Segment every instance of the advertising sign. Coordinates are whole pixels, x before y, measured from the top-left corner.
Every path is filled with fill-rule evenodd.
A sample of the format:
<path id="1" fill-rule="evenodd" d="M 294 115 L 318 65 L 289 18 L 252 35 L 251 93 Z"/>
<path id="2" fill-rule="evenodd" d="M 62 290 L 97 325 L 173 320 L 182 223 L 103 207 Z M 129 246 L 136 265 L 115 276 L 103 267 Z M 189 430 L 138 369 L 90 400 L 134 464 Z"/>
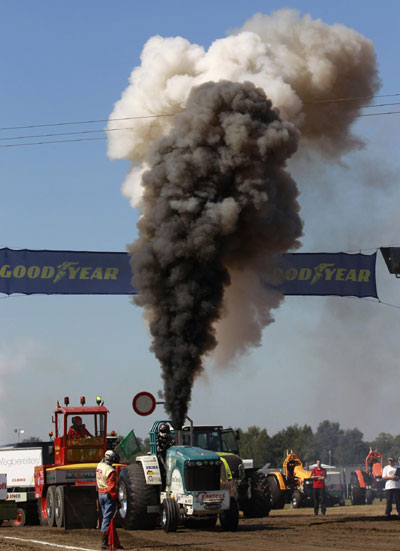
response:
<path id="1" fill-rule="evenodd" d="M 42 464 L 42 448 L 8 448 L 6 449 L 0 449 L 0 472 L 7 474 L 7 480 L 10 487 L 34 487 L 34 467 Z"/>

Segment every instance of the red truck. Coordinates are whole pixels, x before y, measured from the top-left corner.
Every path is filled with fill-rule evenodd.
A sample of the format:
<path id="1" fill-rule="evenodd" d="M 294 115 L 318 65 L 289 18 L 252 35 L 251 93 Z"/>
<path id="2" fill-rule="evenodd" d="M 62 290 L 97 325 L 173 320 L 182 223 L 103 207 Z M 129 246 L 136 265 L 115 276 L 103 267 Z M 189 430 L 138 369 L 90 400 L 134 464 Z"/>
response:
<path id="1" fill-rule="evenodd" d="M 39 516 L 40 523 L 60 527 L 97 527 L 97 517 L 96 466 L 103 457 L 107 447 L 107 416 L 109 411 L 103 404 L 101 397 L 96 398 L 96 406 L 86 406 L 84 396 L 80 400 L 80 406 L 73 407 L 69 405 L 69 398 L 65 397 L 63 406 L 58 403 L 52 418 L 54 426 L 54 464 L 46 464 L 35 467 L 35 496 L 38 500 Z"/>

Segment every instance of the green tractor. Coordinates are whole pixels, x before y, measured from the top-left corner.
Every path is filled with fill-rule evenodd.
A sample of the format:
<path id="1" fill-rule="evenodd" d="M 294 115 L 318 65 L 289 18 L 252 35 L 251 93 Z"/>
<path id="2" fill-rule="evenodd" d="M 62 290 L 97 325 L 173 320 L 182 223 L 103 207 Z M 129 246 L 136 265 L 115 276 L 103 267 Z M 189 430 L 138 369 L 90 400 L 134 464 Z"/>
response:
<path id="1" fill-rule="evenodd" d="M 233 485 L 233 495 L 244 515 L 249 518 L 260 518 L 268 516 L 271 508 L 271 497 L 267 477 L 258 469 L 253 467 L 253 460 L 244 460 L 240 457 L 238 444 L 239 436 L 239 431 L 235 431 L 231 428 L 225 429 L 221 426 L 195 426 L 191 425 L 183 427 L 183 442 L 197 446 L 217 453 L 221 461 L 221 484 Z"/>
<path id="2" fill-rule="evenodd" d="M 155 421 L 150 432 L 150 455 L 136 456 L 134 464 L 127 465 L 120 470 L 118 488 L 120 505 L 119 519 L 124 529 L 146 529 L 153 528 L 160 524 L 166 532 L 175 532 L 179 525 L 203 528 L 212 528 L 219 518 L 222 530 L 235 531 L 238 525 L 239 511 L 237 502 L 229 488 L 221 489 L 220 477 L 221 467 L 221 460 L 217 453 L 201 448 L 185 445 L 172 445 L 166 449 L 165 456 L 161 456 L 156 442 L 160 424 L 172 424 L 168 421 Z M 180 442 L 181 431 L 175 431 L 175 439 Z"/>

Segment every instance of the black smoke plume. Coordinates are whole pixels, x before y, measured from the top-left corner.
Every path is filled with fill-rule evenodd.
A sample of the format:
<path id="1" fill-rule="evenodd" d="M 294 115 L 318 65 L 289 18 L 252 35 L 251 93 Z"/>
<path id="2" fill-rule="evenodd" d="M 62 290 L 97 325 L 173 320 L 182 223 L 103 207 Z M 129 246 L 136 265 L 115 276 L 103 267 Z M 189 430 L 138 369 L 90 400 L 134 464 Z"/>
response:
<path id="1" fill-rule="evenodd" d="M 188 409 L 194 378 L 202 371 L 202 357 L 217 345 L 213 325 L 221 314 L 224 292 L 230 283 L 230 267 L 240 271 L 299 245 L 297 240 L 302 232 L 296 184 L 284 169 L 286 160 L 297 150 L 299 133 L 291 123 L 282 121 L 263 91 L 249 82 L 241 83 L 223 81 L 205 83 L 190 92 L 185 112 L 175 116 L 170 132 L 153 144 L 147 159 L 150 169 L 142 175 L 144 192 L 141 217 L 138 223 L 139 237 L 130 248 L 135 286 L 140 290 L 134 301 L 145 308 L 152 337 L 152 349 L 162 366 L 166 407 L 176 429 L 182 426 Z"/>

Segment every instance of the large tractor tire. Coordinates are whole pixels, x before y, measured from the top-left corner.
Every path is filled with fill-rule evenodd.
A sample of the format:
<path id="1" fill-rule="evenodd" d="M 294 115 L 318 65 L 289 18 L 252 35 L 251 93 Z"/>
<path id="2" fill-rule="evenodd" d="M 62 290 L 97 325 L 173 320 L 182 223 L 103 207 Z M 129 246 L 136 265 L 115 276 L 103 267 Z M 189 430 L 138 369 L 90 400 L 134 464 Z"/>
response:
<path id="1" fill-rule="evenodd" d="M 10 523 L 13 527 L 17 527 L 16 528 L 25 526 L 26 522 L 26 514 L 25 509 L 21 508 L 17 508 L 17 514 L 16 518 L 11 520 Z"/>
<path id="2" fill-rule="evenodd" d="M 356 473 L 352 471 L 351 476 L 351 504 L 354 505 L 364 504 L 365 502 L 365 494 L 364 490 L 360 487 L 359 481 Z"/>
<path id="3" fill-rule="evenodd" d="M 279 485 L 277 478 L 273 475 L 268 475 L 267 479 L 270 489 L 271 501 L 271 505 L 273 509 L 283 509 L 285 505 L 285 496 Z"/>
<path id="4" fill-rule="evenodd" d="M 298 491 L 294 491 L 292 497 L 291 503 L 293 508 L 300 508 L 301 506 L 302 497 L 300 492 Z"/>
<path id="5" fill-rule="evenodd" d="M 261 472 L 254 472 L 251 477 L 251 496 L 243 506 L 243 512 L 246 518 L 262 518 L 268 516 L 272 506 L 271 503 L 271 490 L 266 476 Z"/>
<path id="6" fill-rule="evenodd" d="M 179 520 L 179 511 L 177 503 L 175 499 L 171 498 L 167 498 L 162 502 L 161 519 L 161 526 L 165 532 L 176 532 L 178 526 Z"/>
<path id="7" fill-rule="evenodd" d="M 366 489 L 365 494 L 365 502 L 367 505 L 371 505 L 373 502 L 373 493 L 371 489 Z"/>
<path id="8" fill-rule="evenodd" d="M 239 520 L 239 508 L 237 502 L 235 498 L 231 497 L 230 500 L 230 505 L 229 509 L 223 512 L 220 516 L 220 522 L 221 526 L 224 531 L 236 531 L 238 526 Z"/>
<path id="9" fill-rule="evenodd" d="M 65 509 L 64 498 L 65 500 L 64 494 L 65 494 L 64 490 L 64 486 L 57 486 L 55 496 L 55 522 L 57 527 L 61 529 L 64 525 L 64 513 Z"/>
<path id="10" fill-rule="evenodd" d="M 118 484 L 118 493 L 120 505 L 119 514 L 119 519 L 123 528 L 129 530 L 154 528 L 158 524 L 159 516 L 157 513 L 147 511 L 147 507 L 159 505 L 159 496 L 158 487 L 153 485 L 147 485 L 141 463 L 136 463 L 127 466 L 121 471 Z"/>
<path id="11" fill-rule="evenodd" d="M 47 520 L 48 526 L 53 527 L 55 526 L 55 497 L 56 489 L 54 486 L 50 486 L 48 489 L 46 496 L 46 504 Z"/>

